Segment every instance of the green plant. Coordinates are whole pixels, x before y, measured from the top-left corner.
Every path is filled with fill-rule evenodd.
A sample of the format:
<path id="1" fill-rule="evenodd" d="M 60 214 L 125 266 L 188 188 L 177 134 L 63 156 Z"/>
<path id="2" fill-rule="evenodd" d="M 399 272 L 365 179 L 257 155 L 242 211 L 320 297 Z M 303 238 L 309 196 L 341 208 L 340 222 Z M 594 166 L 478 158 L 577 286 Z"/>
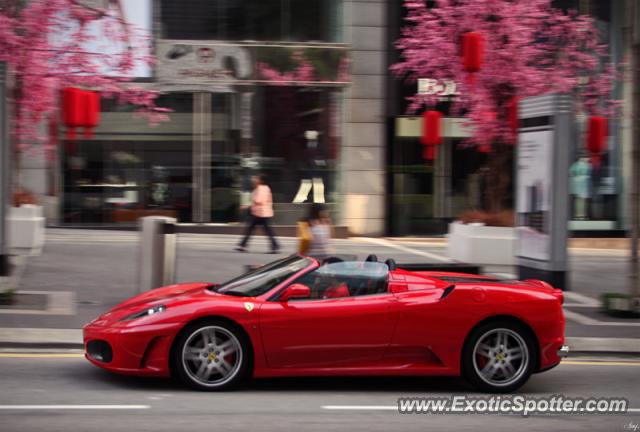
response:
<path id="1" fill-rule="evenodd" d="M 605 293 L 601 295 L 602 308 L 603 312 L 611 316 L 621 318 L 636 318 L 640 317 L 640 312 L 637 306 L 634 307 L 634 300 L 638 301 L 628 294 L 614 293 Z"/>
<path id="2" fill-rule="evenodd" d="M 0 304 L 12 304 L 15 298 L 15 288 L 9 284 L 5 282 L 0 282 Z"/>

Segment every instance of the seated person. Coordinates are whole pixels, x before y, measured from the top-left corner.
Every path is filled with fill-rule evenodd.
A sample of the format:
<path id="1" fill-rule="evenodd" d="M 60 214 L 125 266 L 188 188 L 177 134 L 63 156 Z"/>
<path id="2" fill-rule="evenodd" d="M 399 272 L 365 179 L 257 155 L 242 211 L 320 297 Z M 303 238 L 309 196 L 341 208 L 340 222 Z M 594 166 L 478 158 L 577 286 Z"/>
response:
<path id="1" fill-rule="evenodd" d="M 328 287 L 324 292 L 323 299 L 338 298 L 345 297 L 349 297 L 350 295 L 349 289 L 346 283 L 342 282 L 336 281 L 336 283 Z"/>

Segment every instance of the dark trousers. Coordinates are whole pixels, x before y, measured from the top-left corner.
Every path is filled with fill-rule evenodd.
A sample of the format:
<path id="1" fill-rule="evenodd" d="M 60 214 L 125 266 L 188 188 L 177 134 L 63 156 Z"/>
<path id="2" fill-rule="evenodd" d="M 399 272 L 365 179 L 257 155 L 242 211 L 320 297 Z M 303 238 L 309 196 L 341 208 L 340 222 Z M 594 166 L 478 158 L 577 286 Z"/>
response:
<path id="1" fill-rule="evenodd" d="M 241 247 L 245 247 L 249 240 L 255 227 L 261 225 L 270 239 L 271 243 L 272 250 L 280 249 L 269 223 L 270 218 L 261 217 L 250 215 L 250 217 L 245 233 L 244 237 L 240 244 Z"/>

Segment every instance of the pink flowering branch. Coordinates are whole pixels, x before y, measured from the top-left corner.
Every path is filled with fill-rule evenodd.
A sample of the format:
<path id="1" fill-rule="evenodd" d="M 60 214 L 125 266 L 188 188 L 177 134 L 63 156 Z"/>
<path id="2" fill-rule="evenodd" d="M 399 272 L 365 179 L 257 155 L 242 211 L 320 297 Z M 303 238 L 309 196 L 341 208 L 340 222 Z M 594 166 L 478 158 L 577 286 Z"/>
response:
<path id="1" fill-rule="evenodd" d="M 552 8 L 550 0 L 435 0 L 433 8 L 428 8 L 423 0 L 405 0 L 407 26 L 402 29 L 402 37 L 395 43 L 401 52 L 401 61 L 390 68 L 397 76 L 410 82 L 423 78 L 454 80 L 461 91 L 453 104 L 454 113 L 466 110 L 473 126 L 473 143 L 482 146 L 498 141 L 512 143 L 513 135 L 505 111 L 507 102 L 515 95 L 520 98 L 554 92 L 568 92 L 576 95 L 577 108 L 589 114 L 615 115 L 618 103 L 611 99 L 612 84 L 617 75 L 615 67 L 608 63 L 608 47 L 603 43 L 591 17 Z M 481 68 L 471 80 L 463 68 L 460 50 L 460 42 L 463 34 L 470 31 L 479 32 L 484 38 L 484 60 Z M 414 112 L 424 106 L 434 106 L 438 101 L 439 95 L 416 95 L 410 98 L 410 111 Z"/>
<path id="2" fill-rule="evenodd" d="M 24 150 L 39 143 L 51 145 L 40 133 L 42 120 L 59 118 L 60 114 L 60 90 L 71 85 L 100 91 L 103 97 L 114 98 L 123 104 L 134 104 L 138 114 L 146 118 L 153 124 L 167 120 L 166 109 L 159 108 L 154 104 L 159 93 L 131 85 L 131 79 L 137 64 L 153 65 L 155 60 L 151 52 L 151 40 L 125 21 L 119 1 L 111 0 L 105 9 L 89 7 L 78 0 L 31 0 L 23 7 L 18 7 L 17 1 L 6 0 L 0 13 L 0 60 L 6 61 L 15 79 L 13 98 L 14 105 L 13 136 L 18 150 Z M 98 40 L 97 33 L 104 35 L 107 41 Z"/>
<path id="3" fill-rule="evenodd" d="M 297 51 L 293 53 L 292 58 L 297 65 L 293 71 L 287 72 L 280 72 L 263 62 L 258 62 L 257 66 L 259 75 L 263 79 L 269 81 L 269 85 L 286 85 L 292 82 L 309 82 L 315 80 L 315 69 L 309 60 L 303 56 L 301 52 Z"/>

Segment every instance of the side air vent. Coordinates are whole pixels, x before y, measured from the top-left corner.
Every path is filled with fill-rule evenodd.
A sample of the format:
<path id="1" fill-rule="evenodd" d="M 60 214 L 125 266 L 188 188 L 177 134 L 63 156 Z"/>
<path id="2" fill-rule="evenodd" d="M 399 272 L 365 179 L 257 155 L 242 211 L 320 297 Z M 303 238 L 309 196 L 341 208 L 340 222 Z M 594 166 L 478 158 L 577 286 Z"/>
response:
<path id="1" fill-rule="evenodd" d="M 111 347 L 108 342 L 101 340 L 92 340 L 87 343 L 86 350 L 88 355 L 92 358 L 98 361 L 105 363 L 109 363 L 112 361 L 113 355 Z"/>
<path id="2" fill-rule="evenodd" d="M 450 285 L 444 289 L 440 299 L 442 300 L 443 299 L 449 295 L 454 289 L 455 287 L 455 285 Z"/>

